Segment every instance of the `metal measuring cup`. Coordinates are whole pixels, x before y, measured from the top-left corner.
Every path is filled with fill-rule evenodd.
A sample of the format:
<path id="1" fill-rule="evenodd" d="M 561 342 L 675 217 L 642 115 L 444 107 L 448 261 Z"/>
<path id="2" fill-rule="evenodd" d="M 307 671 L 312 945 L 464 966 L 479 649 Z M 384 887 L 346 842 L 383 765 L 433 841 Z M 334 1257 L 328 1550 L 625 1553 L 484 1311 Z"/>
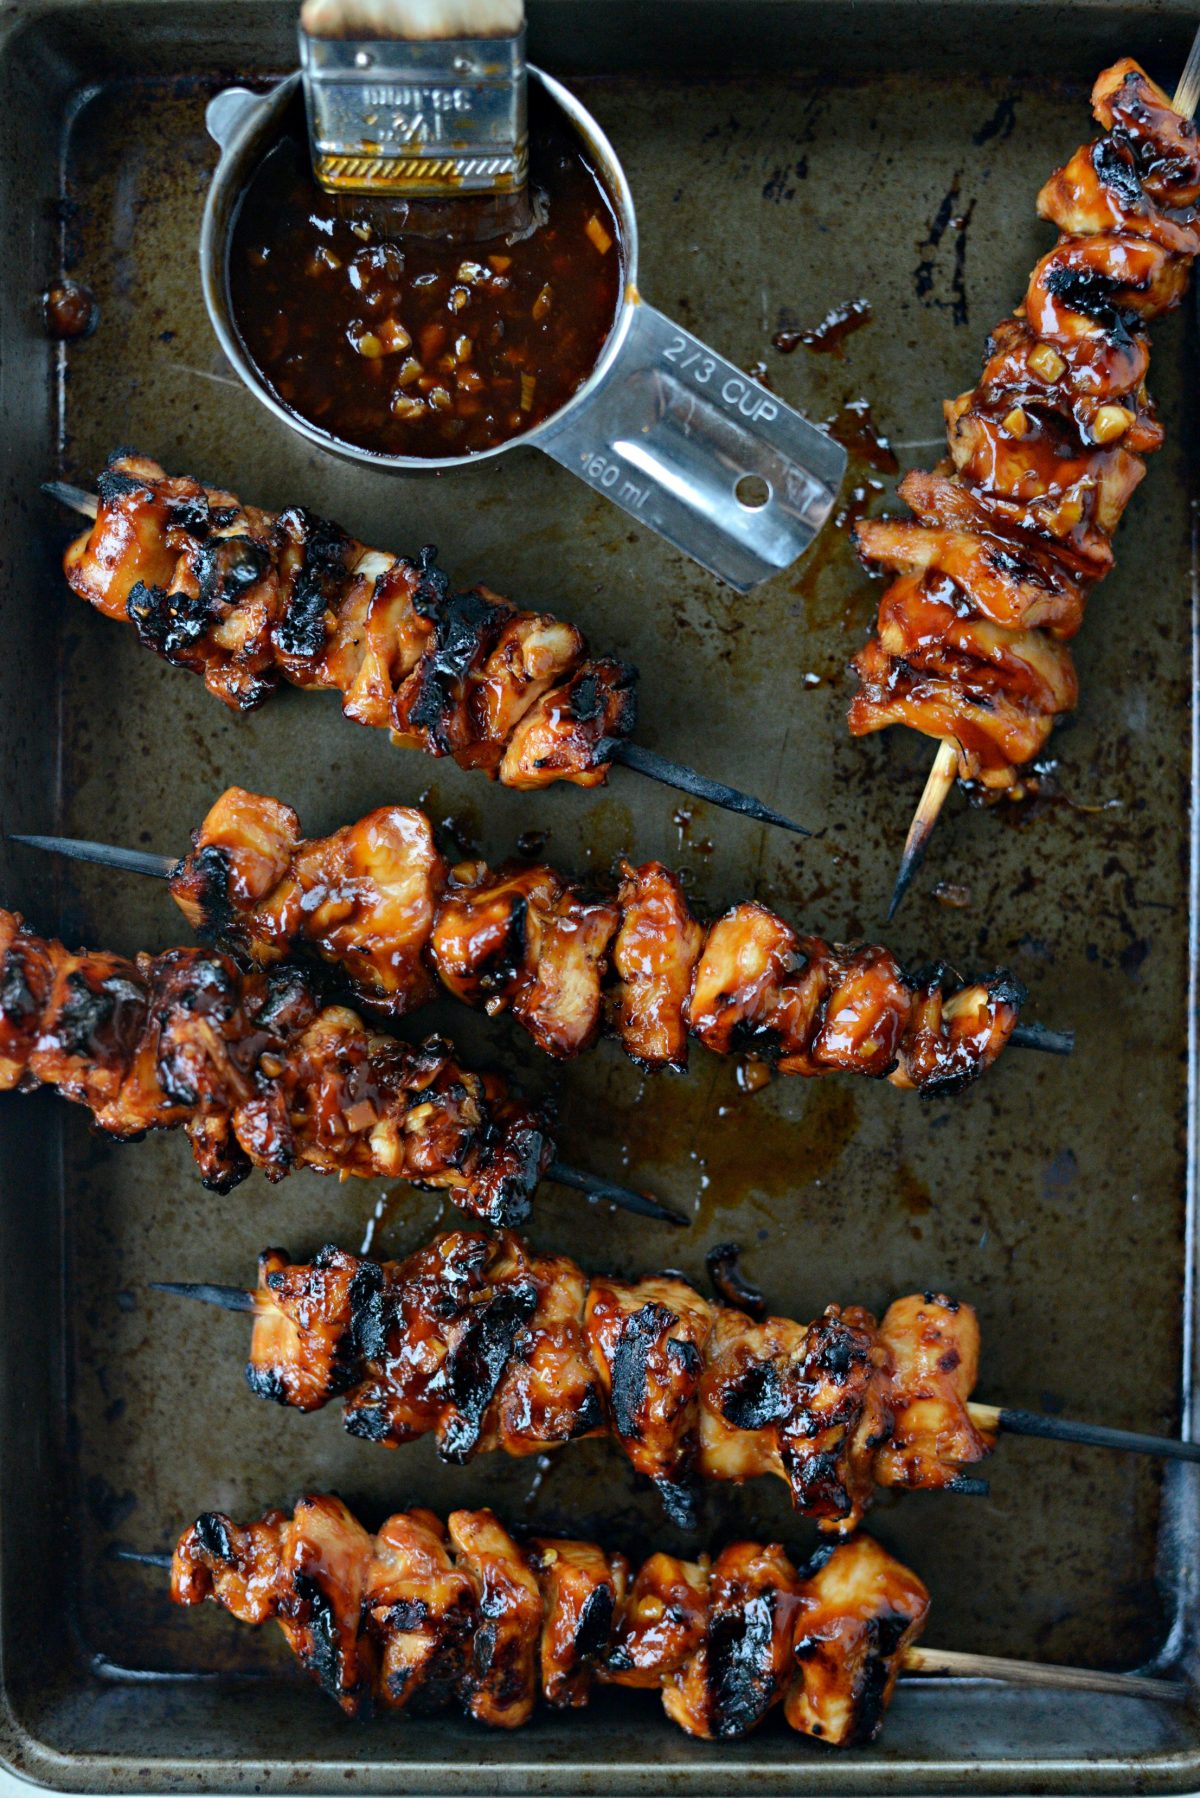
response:
<path id="1" fill-rule="evenodd" d="M 726 583 L 743 592 L 789 566 L 803 553 L 832 511 L 848 458 L 843 448 L 787 404 L 642 299 L 638 289 L 638 232 L 633 200 L 623 168 L 598 124 L 577 98 L 552 77 L 529 64 L 528 73 L 576 131 L 607 189 L 617 217 L 624 260 L 624 295 L 606 345 L 590 377 L 560 409 L 534 428 L 493 448 L 469 455 L 434 457 L 387 455 L 349 444 L 290 411 L 271 391 L 243 347 L 231 314 L 226 276 L 227 247 L 237 204 L 261 158 L 279 136 L 301 79 L 295 74 L 264 96 L 234 87 L 215 96 L 207 111 L 207 128 L 222 150 L 205 205 L 200 241 L 201 278 L 206 306 L 224 353 L 250 390 L 289 428 L 343 457 L 379 468 L 410 473 L 448 470 L 531 445 L 543 451 Z"/>

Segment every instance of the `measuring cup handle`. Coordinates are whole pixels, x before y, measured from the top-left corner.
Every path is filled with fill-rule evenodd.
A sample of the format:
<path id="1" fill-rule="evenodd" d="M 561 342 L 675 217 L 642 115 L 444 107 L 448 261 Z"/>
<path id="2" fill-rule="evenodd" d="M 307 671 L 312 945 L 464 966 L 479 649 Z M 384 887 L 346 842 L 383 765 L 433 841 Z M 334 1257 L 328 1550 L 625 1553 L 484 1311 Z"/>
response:
<path id="1" fill-rule="evenodd" d="M 240 122 L 247 114 L 256 111 L 263 103 L 264 95 L 239 87 L 231 87 L 218 92 L 210 101 L 206 110 L 205 121 L 208 132 L 220 148 L 224 148 Z"/>
<path id="2" fill-rule="evenodd" d="M 629 326 L 612 363 L 592 392 L 585 392 L 557 424 L 541 428 L 537 444 L 590 485 L 736 589 L 744 592 L 790 565 L 805 550 L 832 510 L 847 462 L 843 448 L 786 403 L 657 310 L 641 301 L 633 305 Z"/>

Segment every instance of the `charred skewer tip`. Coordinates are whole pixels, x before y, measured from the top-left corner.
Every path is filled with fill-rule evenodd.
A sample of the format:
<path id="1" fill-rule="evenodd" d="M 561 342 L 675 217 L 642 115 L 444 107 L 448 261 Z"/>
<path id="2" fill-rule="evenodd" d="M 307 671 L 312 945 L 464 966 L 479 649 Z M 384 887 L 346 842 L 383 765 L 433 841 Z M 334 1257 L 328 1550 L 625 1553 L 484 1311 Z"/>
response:
<path id="1" fill-rule="evenodd" d="M 958 751 L 954 739 L 944 739 L 940 745 L 909 828 L 887 914 L 887 922 L 892 920 L 922 863 L 942 807 L 955 782 L 957 773 Z"/>
<path id="2" fill-rule="evenodd" d="M 168 1552 L 160 1552 L 140 1551 L 117 1544 L 112 1546 L 110 1553 L 113 1559 L 149 1566 L 169 1572 L 173 1563 L 173 1556 Z"/>
<path id="3" fill-rule="evenodd" d="M 1200 1442 L 1136 1432 L 1033 1412 L 972 1402 L 968 1407 L 973 1423 L 990 1432 L 998 1431 L 1041 1439 L 1048 1439 L 1189 1463 L 1200 1463 Z"/>
<path id="4" fill-rule="evenodd" d="M 39 834 L 8 833 L 7 840 L 81 861 L 103 865 L 155 878 L 169 879 L 179 864 L 171 858 L 94 841 Z"/>
<path id="5" fill-rule="evenodd" d="M 644 1193 L 622 1186 L 556 1159 L 551 1162 L 546 1172 L 549 1179 L 582 1192 L 593 1202 L 611 1202 L 626 1210 L 678 1227 L 687 1227 L 690 1221 L 687 1217 Z"/>
<path id="6" fill-rule="evenodd" d="M 210 1306 L 233 1312 L 257 1312 L 258 1306 L 256 1295 L 238 1287 L 202 1282 L 149 1282 L 150 1290 L 171 1296 L 184 1298 Z"/>
<path id="7" fill-rule="evenodd" d="M 673 762 L 651 750 L 623 739 L 613 739 L 607 745 L 609 755 L 628 768 L 684 793 L 760 822 L 780 828 L 804 838 L 814 834 L 750 794 L 699 774 L 683 765 Z"/>
<path id="8" fill-rule="evenodd" d="M 1010 1045 L 1031 1050 L 1064 1056 L 1072 1055 L 1075 1047 L 1075 1033 L 1071 1031 L 1054 1031 L 1036 1022 L 1015 1025 L 1009 1037 Z"/>
<path id="9" fill-rule="evenodd" d="M 98 496 L 67 482 L 51 481 L 42 484 L 42 491 L 65 506 L 93 519 L 98 515 Z"/>

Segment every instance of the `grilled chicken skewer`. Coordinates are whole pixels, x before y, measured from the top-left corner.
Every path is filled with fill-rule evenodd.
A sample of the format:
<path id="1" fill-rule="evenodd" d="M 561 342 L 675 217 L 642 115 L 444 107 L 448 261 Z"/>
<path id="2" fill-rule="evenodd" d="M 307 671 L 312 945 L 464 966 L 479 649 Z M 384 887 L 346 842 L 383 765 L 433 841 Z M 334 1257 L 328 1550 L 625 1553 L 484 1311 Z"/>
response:
<path id="1" fill-rule="evenodd" d="M 371 1536 L 337 1496 L 316 1493 L 241 1527 L 222 1513 L 204 1512 L 182 1536 L 172 1556 L 119 1551 L 120 1557 L 170 1569 L 172 1601 L 188 1607 L 212 1600 L 240 1620 L 257 1626 L 274 1618 L 305 1671 L 348 1717 L 367 1717 L 376 1708 L 425 1714 L 457 1703 L 472 1720 L 512 1729 L 530 1720 L 538 1697 L 556 1709 L 583 1707 L 596 1684 L 660 1690 L 666 1715 L 693 1737 L 731 1741 L 754 1730 L 778 1703 L 790 1728 L 834 1747 L 869 1742 L 879 1735 L 899 1673 L 925 1670 L 1164 1699 L 1187 1697 L 1183 1683 L 918 1649 L 930 1598 L 922 1581 L 866 1534 L 824 1549 L 798 1570 L 778 1545 L 740 1542 L 691 1562 L 657 1552 L 636 1571 L 625 1556 L 586 1541 L 541 1536 L 519 1545 L 490 1510 L 452 1512 L 445 1522 L 423 1507 L 393 1515 Z"/>
<path id="2" fill-rule="evenodd" d="M 946 404 L 949 459 L 931 473 L 910 472 L 898 490 L 916 517 L 864 521 L 855 532 L 861 556 L 898 576 L 881 600 L 875 633 L 855 660 L 861 684 L 849 710 L 850 731 L 858 736 L 901 723 L 940 740 L 940 747 L 907 841 L 888 917 L 914 877 L 954 777 L 1019 797 L 1056 720 L 1077 703 L 1077 680 L 1067 643 L 1079 629 L 1090 590 L 1113 566 L 1111 537 L 1163 434 L 1146 391 L 1149 322 L 1180 303 L 1200 240 L 1200 138 L 1190 120 L 1198 92 L 1188 76 L 1171 102 L 1132 59 L 1123 59 L 1097 78 L 1092 108 L 1106 135 L 1081 149 L 1042 187 L 1037 212 L 1060 228 L 1059 242 L 1036 266 L 1022 305 L 993 331 L 980 384 Z"/>
<path id="3" fill-rule="evenodd" d="M 304 841 L 296 812 L 277 801 L 233 787 L 216 800 L 180 863 L 60 838 L 17 837 L 21 841 L 168 877 L 175 899 L 196 932 L 251 963 L 269 967 L 284 955 L 303 953 L 336 967 L 360 1004 L 395 1017 L 424 1004 L 441 987 L 492 1015 L 508 1010 L 545 1052 L 564 1059 L 588 1048 L 605 1028 L 646 1068 L 685 1068 L 690 1034 L 715 1053 L 738 1053 L 795 1074 L 859 1073 L 931 1095 L 955 1090 L 979 1076 L 1015 1036 L 1025 989 L 1006 971 L 963 985 L 941 964 L 910 978 L 889 951 L 879 946 L 841 947 L 799 934 L 762 904 L 743 902 L 706 929 L 692 915 L 679 876 L 656 861 L 637 868 L 625 862 L 615 896 L 586 890 L 543 864 L 493 871 L 479 860 L 446 865 L 425 814 L 407 807 L 383 807 L 326 838 Z M 1029 1046 L 1069 1052 L 1073 1038 L 1029 1027 L 1020 1038 Z"/>
<path id="4" fill-rule="evenodd" d="M 971 1402 L 981 1345 L 974 1309 L 938 1294 L 911 1295 L 892 1304 L 879 1324 L 864 1308 L 831 1306 L 809 1325 L 713 1304 L 676 1274 L 635 1281 L 588 1277 L 567 1257 L 539 1254 L 509 1231 L 498 1239 L 467 1231 L 442 1234 L 401 1262 L 376 1262 L 326 1246 L 311 1264 L 290 1265 L 285 1250 L 264 1251 L 254 1292 L 206 1284 L 156 1283 L 154 1290 L 255 1316 L 246 1380 L 257 1395 L 308 1412 L 342 1397 L 345 1428 L 354 1436 L 394 1448 L 433 1430 L 441 1458 L 457 1465 L 496 1447 L 519 1457 L 589 1435 L 613 1435 L 636 1470 L 653 1481 L 676 1521 L 692 1521 L 695 1477 L 733 1482 L 771 1473 L 787 1482 L 795 1506 L 827 1530 L 845 1534 L 861 1521 L 875 1485 L 983 1493 L 987 1484 L 962 1472 L 992 1452 L 998 1430 L 1196 1462 L 1200 1445 Z"/>
<path id="5" fill-rule="evenodd" d="M 131 961 L 111 954 L 78 952 L 30 932 L 15 913 L 0 910 L 0 1091 L 50 1086 L 90 1109 L 100 1132 L 128 1141 L 152 1130 L 183 1128 L 206 1186 L 227 1192 L 257 1166 L 274 1182 L 300 1166 L 338 1175 L 400 1179 L 445 1194 L 474 1216 L 497 1224 L 523 1221 L 544 1175 L 663 1221 L 685 1221 L 658 1202 L 556 1162 L 548 1117 L 495 1074 L 469 1073 L 456 1062 L 452 1044 L 431 1036 L 417 1048 L 371 1029 L 349 1008 L 321 1003 L 310 974 L 286 962 L 247 976 L 224 954 L 184 948 Z"/>
<path id="6" fill-rule="evenodd" d="M 738 1310 L 710 1302 L 679 1276 L 664 1274 L 637 1281 L 589 1277 L 567 1257 L 539 1253 L 513 1234 L 443 1233 L 402 1261 L 376 1262 L 327 1245 L 310 1264 L 291 1264 L 283 1249 L 263 1252 L 255 1292 L 165 1282 L 154 1290 L 254 1313 L 247 1380 L 255 1395 L 308 1412 L 341 1397 L 345 1429 L 358 1438 L 394 1448 L 433 1431 L 441 1459 L 458 1465 L 495 1448 L 516 1456 L 541 1453 L 582 1437 L 612 1435 L 638 1473 L 652 1480 L 674 1521 L 692 1526 L 697 1479 L 741 1482 L 765 1473 L 785 1480 L 796 1508 L 830 1532 L 847 1534 L 861 1522 L 876 1485 L 986 1493 L 986 1484 L 963 1472 L 993 1451 L 994 1431 L 975 1424 L 967 1406 L 978 1368 L 979 1326 L 973 1309 L 937 1294 L 916 1295 L 894 1302 L 880 1323 L 864 1308 L 831 1306 L 810 1325 L 771 1316 L 756 1322 Z"/>
<path id="7" fill-rule="evenodd" d="M 1189 1463 L 1200 1463 L 1200 1443 L 1084 1422 L 1053 1415 L 967 1400 L 966 1413 L 970 1423 L 989 1446 L 1000 1432 L 1036 1438 L 1064 1441 L 1072 1444 Z M 229 1311 L 250 1313 L 259 1316 L 270 1316 L 278 1307 L 274 1299 L 265 1301 L 260 1290 L 248 1292 L 238 1287 L 195 1282 L 157 1282 L 151 1289 Z M 768 1319 L 766 1305 L 757 1289 L 741 1287 L 741 1297 L 727 1276 L 722 1282 L 713 1266 L 714 1257 L 736 1250 L 736 1245 L 727 1244 L 708 1256 L 710 1272 L 719 1291 L 735 1300 L 728 1309 L 733 1317 L 749 1316 L 755 1324 L 773 1324 L 777 1333 L 781 1327 L 780 1320 Z M 783 1348 L 770 1333 L 764 1338 L 768 1351 L 758 1370 L 747 1375 L 751 1387 L 760 1379 L 767 1394 L 768 1410 L 777 1393 L 782 1394 L 789 1383 L 776 1364 L 773 1368 L 769 1363 L 777 1349 L 784 1354 L 799 1341 L 809 1342 L 805 1332 L 785 1323 Z M 923 1351 L 938 1352 L 941 1341 L 939 1309 L 948 1305 L 953 1313 L 965 1309 L 960 1303 L 943 1301 L 927 1293 L 920 1302 L 933 1307 L 934 1330 L 928 1340 L 922 1337 Z M 922 1432 L 936 1429 L 937 1415 L 933 1408 L 917 1410 L 919 1401 L 909 1395 L 902 1408 L 908 1419 L 917 1418 Z M 945 1488 L 964 1494 L 987 1496 L 987 1482 L 962 1475 L 953 1475 Z M 264 1382 L 256 1373 L 253 1357 L 247 1371 L 249 1382 L 253 1390 L 288 1403 L 296 1402 L 285 1394 L 281 1397 L 269 1378 Z M 705 1462 L 702 1470 L 716 1477 L 750 1477 L 720 1472 L 723 1460 L 710 1466 Z M 718 1330 L 723 1330 L 727 1338 L 734 1329 L 733 1323 L 722 1323 L 719 1312 L 712 1340 L 719 1343 Z M 701 1420 L 701 1448 L 707 1439 L 721 1440 L 711 1423 L 706 1427 Z M 910 1321 L 901 1311 L 892 1332 L 893 1343 Z M 530 1452 L 520 1445 L 522 1438 L 500 1443 L 514 1454 Z M 803 1437 L 803 1417 L 797 1416 L 790 1433 L 794 1436 Z M 977 1325 L 970 1322 L 974 1314 L 968 1309 L 967 1327 L 977 1344 Z M 952 1407 L 946 1413 L 952 1424 L 957 1423 L 958 1411 Z M 347 1413 L 347 1428 L 357 1434 L 365 1433 L 353 1425 Z M 908 1309 L 919 1303 L 915 1297 L 902 1303 Z M 751 1353 L 762 1349 L 762 1342 L 751 1342 Z M 914 1351 L 912 1359 L 919 1379 L 921 1370 Z M 895 1312 L 894 1306 L 884 1319 L 885 1328 Z M 498 1376 L 494 1396 L 499 1403 L 500 1385 Z M 954 1342 L 947 1352 L 953 1355 L 960 1351 Z M 461 1351 L 456 1348 L 446 1350 L 446 1358 Z M 953 1372 L 953 1368 L 939 1366 L 939 1373 Z M 779 1472 L 781 1467 L 772 1464 L 765 1470 Z M 574 1277 L 579 1275 L 573 1264 L 567 1263 Z M 781 1411 L 774 1421 L 782 1423 L 785 1413 Z M 330 1249 L 321 1253 L 336 1256 L 340 1252 Z M 517 1243 L 516 1248 L 527 1257 L 528 1252 Z M 487 1284 L 489 1296 L 493 1285 L 489 1276 Z M 442 1429 L 442 1423 L 436 1420 L 432 1427 Z M 893 1406 L 889 1428 L 895 1423 Z M 911 1485 L 913 1480 L 906 1477 L 901 1483 Z M 752 1417 L 745 1427 L 756 1427 Z M 753 1465 L 748 1471 L 752 1474 L 760 1469 Z M 678 1495 L 672 1494 L 672 1502 L 678 1504 Z M 809 1334 L 819 1329 L 819 1325 L 813 1325 Z M 831 1307 L 826 1317 L 838 1310 Z M 492 1429 L 500 1428 L 493 1419 Z M 661 1289 L 660 1279 L 653 1283 Z M 455 1402 L 460 1394 L 456 1387 Z"/>
<path id="8" fill-rule="evenodd" d="M 603 783 L 613 762 L 723 808 L 804 836 L 810 833 L 763 802 L 628 741 L 636 721 L 636 670 L 612 655 L 590 657 L 581 632 L 550 615 L 521 611 L 485 587 L 455 593 L 427 547 L 413 560 L 371 550 L 300 506 L 273 515 L 186 476 L 170 477 L 150 458 L 118 450 L 109 460 L 94 496 L 63 483 L 49 483 L 45 491 L 96 521 L 66 552 L 63 565 L 71 588 L 109 618 L 132 622 L 141 643 L 175 664 L 201 674 L 208 690 L 237 712 L 259 707 L 282 681 L 307 690 L 339 690 L 347 718 L 389 731 L 394 743 L 486 771 L 507 786 L 530 791 L 564 780 L 585 788 Z"/>

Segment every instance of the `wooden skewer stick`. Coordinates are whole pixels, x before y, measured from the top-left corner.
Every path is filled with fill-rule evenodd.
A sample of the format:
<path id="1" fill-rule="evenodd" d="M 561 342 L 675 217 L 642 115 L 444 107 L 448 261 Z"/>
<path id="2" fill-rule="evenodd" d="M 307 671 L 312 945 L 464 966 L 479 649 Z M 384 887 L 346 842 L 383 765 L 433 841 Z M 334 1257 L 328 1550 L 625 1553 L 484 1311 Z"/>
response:
<path id="1" fill-rule="evenodd" d="M 153 878 L 169 880 L 180 864 L 173 858 L 111 845 L 91 840 L 37 834 L 9 833 L 6 840 L 87 863 L 94 863 Z M 1069 1055 L 1074 1051 L 1075 1040 L 1073 1031 L 1055 1031 L 1035 1021 L 1015 1025 L 1009 1039 L 1012 1046 L 1058 1055 Z M 570 1183 L 582 1186 L 583 1177 L 577 1173 Z"/>
<path id="2" fill-rule="evenodd" d="M 916 1646 L 904 1652 L 902 1663 L 905 1673 L 975 1679 L 989 1679 L 1019 1685 L 1049 1689 L 1098 1692 L 1118 1696 L 1149 1698 L 1179 1703 L 1191 1696 L 1187 1682 L 1055 1665 L 982 1654 L 952 1651 Z"/>
<path id="3" fill-rule="evenodd" d="M 906 1649 L 901 1661 L 903 1673 L 964 1679 L 984 1679 L 1037 1688 L 1091 1692 L 1169 1702 L 1183 1702 L 1191 1695 L 1187 1682 L 1130 1674 L 1123 1674 L 918 1646 Z M 113 1558 L 166 1571 L 172 1568 L 173 1556 L 166 1552 L 147 1552 L 116 1545 L 111 1551 Z"/>
<path id="4" fill-rule="evenodd" d="M 603 746 L 604 755 L 638 773 L 661 784 L 755 821 L 773 826 L 803 837 L 811 836 L 812 832 L 750 794 L 705 776 L 685 765 L 676 763 L 650 749 L 623 739 L 609 739 Z M 56 481 L 43 484 L 43 491 L 64 505 L 93 519 L 98 515 L 97 496 L 71 484 Z"/>
<path id="5" fill-rule="evenodd" d="M 987 1432 L 1003 1431 L 1008 1433 L 1055 1440 L 1194 1463 L 1200 1462 L 1200 1443 L 1173 1438 L 1162 1437 L 1050 1416 L 1044 1414 L 971 1402 L 968 1407 L 972 1422 Z"/>
<path id="6" fill-rule="evenodd" d="M 923 791 L 909 828 L 887 914 L 887 921 L 891 921 L 923 860 L 941 809 L 955 783 L 958 760 L 958 748 L 954 739 L 946 738 L 940 744 Z"/>
<path id="7" fill-rule="evenodd" d="M 246 1312 L 259 1315 L 265 1310 L 259 1303 L 255 1294 L 238 1287 L 202 1282 L 149 1282 L 150 1290 L 174 1297 L 180 1297 L 231 1312 Z"/>
<path id="8" fill-rule="evenodd" d="M 958 747 L 953 738 L 945 738 L 940 744 L 907 836 L 887 916 L 888 922 L 892 919 L 923 859 L 942 807 L 954 784 Z M 1172 101 L 1172 108 L 1184 118 L 1191 119 L 1200 104 L 1200 27 L 1198 27 Z"/>

